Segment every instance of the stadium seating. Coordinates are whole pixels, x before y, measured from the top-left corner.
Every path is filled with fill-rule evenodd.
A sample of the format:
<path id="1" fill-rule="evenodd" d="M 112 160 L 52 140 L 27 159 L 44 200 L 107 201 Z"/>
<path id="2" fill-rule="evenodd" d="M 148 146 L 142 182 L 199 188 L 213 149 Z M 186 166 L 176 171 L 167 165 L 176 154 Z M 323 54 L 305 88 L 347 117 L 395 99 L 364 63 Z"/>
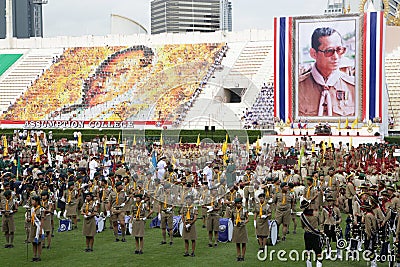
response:
<path id="1" fill-rule="evenodd" d="M 43 75 L 38 78 L 28 89 L 24 94 L 17 99 L 15 103 L 10 106 L 6 113 L 2 115 L 2 118 L 10 120 L 34 120 L 43 119 L 53 112 L 64 107 L 77 103 L 82 97 L 82 81 L 89 76 L 98 65 L 106 58 L 110 55 L 121 49 L 121 47 L 106 47 L 92 47 L 86 48 L 80 47 L 67 49 L 51 66 L 49 69 L 44 71 Z"/>
<path id="2" fill-rule="evenodd" d="M 244 127 L 247 129 L 261 129 L 271 127 L 273 127 L 274 123 L 274 119 L 273 115 L 274 109 L 274 90 L 272 84 L 268 84 L 263 86 L 253 105 L 250 109 L 246 109 L 243 113 L 242 119 L 245 123 Z"/>
<path id="3" fill-rule="evenodd" d="M 145 80 L 138 82 L 129 95 L 129 98 L 106 109 L 98 116 L 94 119 L 111 120 L 115 119 L 115 113 L 118 118 L 123 120 L 127 119 L 146 120 L 163 120 L 174 121 L 178 116 L 178 109 L 188 102 L 202 82 L 208 71 L 214 62 L 216 53 L 222 48 L 223 44 L 205 44 L 198 44 L 165 45 L 155 49 L 155 54 L 158 61 L 154 63 L 149 76 Z"/>
<path id="4" fill-rule="evenodd" d="M 62 54 L 63 49 L 37 49 L 35 50 L 18 50 L 14 51 L 10 50 L 9 52 L 19 52 L 19 54 L 14 54 L 12 60 L 7 62 L 7 60 L 3 61 L 4 58 L 0 60 L 2 66 L 7 65 L 11 66 L 3 74 L 0 78 L 0 89 L 2 97 L 0 99 L 0 112 L 7 110 L 11 103 L 14 103 L 17 98 L 43 74 L 44 70 L 48 69 L 54 62 L 57 57 Z M 8 63 L 6 65 L 2 62 Z"/>
<path id="5" fill-rule="evenodd" d="M 400 123 L 399 119 L 400 113 L 400 93 L 399 95 L 400 87 L 400 82 L 399 78 L 400 74 L 400 47 L 394 51 L 386 56 L 386 63 L 385 67 L 387 90 L 388 88 L 389 102 L 388 111 L 390 120 L 392 120 L 390 127 L 389 126 L 390 130 L 400 130 Z"/>

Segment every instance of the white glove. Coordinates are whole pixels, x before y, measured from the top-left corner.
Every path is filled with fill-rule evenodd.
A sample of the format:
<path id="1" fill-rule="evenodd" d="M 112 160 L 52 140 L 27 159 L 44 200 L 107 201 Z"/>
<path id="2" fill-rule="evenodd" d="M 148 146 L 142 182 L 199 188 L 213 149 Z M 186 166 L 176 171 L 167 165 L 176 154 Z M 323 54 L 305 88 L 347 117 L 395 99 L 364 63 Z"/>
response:
<path id="1" fill-rule="evenodd" d="M 256 225 L 256 220 L 253 221 L 254 226 L 255 230 L 257 228 Z"/>
<path id="2" fill-rule="evenodd" d="M 157 217 L 159 221 L 160 219 L 161 221 L 161 214 L 159 212 Z"/>
<path id="3" fill-rule="evenodd" d="M 67 218 L 67 211 L 65 210 L 63 214 L 63 217 L 66 218 Z"/>
<path id="4" fill-rule="evenodd" d="M 86 215 L 84 215 L 85 220 L 87 218 L 89 217 Z"/>
<path id="5" fill-rule="evenodd" d="M 167 207 L 167 212 L 171 212 L 172 208 L 173 207 L 169 207 L 168 209 Z"/>
<path id="6" fill-rule="evenodd" d="M 65 202 L 65 198 L 63 196 L 60 200 L 60 201 Z"/>
<path id="7" fill-rule="evenodd" d="M 102 211 L 99 216 L 102 217 L 104 217 L 104 213 Z"/>
<path id="8" fill-rule="evenodd" d="M 271 204 L 273 203 L 273 199 L 272 198 L 268 200 L 268 203 Z"/>
<path id="9" fill-rule="evenodd" d="M 87 216 L 91 216 L 92 215 L 91 212 L 88 212 Z"/>
<path id="10" fill-rule="evenodd" d="M 107 217 L 110 217 L 111 215 L 110 211 L 108 209 L 107 213 Z"/>
<path id="11" fill-rule="evenodd" d="M 211 206 L 207 211 L 208 213 L 213 211 L 214 210 Z"/>
<path id="12" fill-rule="evenodd" d="M 9 214 L 13 214 L 13 211 L 11 210 L 10 209 Z"/>
<path id="13" fill-rule="evenodd" d="M 263 215 L 262 214 L 261 219 L 266 219 L 267 217 L 267 215 Z"/>
<path id="14" fill-rule="evenodd" d="M 222 204 L 223 204 L 225 200 L 223 198 L 220 200 Z"/>
<path id="15" fill-rule="evenodd" d="M 190 224 L 186 224 L 185 226 L 188 231 L 191 226 Z"/>
<path id="16" fill-rule="evenodd" d="M 142 219 L 143 221 L 147 221 L 145 220 L 148 218 L 144 217 Z"/>
<path id="17" fill-rule="evenodd" d="M 125 206 L 125 202 L 121 204 L 120 207 L 124 207 Z"/>

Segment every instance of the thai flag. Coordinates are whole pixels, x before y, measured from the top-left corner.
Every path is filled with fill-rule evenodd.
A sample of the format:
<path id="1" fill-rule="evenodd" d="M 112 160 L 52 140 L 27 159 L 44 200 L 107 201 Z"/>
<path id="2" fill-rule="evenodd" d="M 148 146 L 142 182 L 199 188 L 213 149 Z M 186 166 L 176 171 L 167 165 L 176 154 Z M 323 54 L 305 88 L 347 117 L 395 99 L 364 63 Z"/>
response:
<path id="1" fill-rule="evenodd" d="M 363 96 L 362 101 L 363 119 L 372 120 L 375 118 L 382 118 L 383 91 L 384 79 L 384 51 L 385 29 L 386 22 L 384 16 L 384 12 L 370 12 L 363 15 L 363 64 L 362 68 L 363 86 Z"/>
<path id="2" fill-rule="evenodd" d="M 292 68 L 293 60 L 292 56 L 293 44 L 293 17 L 282 17 L 276 18 L 275 16 L 274 21 L 274 97 L 274 116 L 285 122 L 289 120 L 292 122 L 293 104 L 293 97 Z"/>

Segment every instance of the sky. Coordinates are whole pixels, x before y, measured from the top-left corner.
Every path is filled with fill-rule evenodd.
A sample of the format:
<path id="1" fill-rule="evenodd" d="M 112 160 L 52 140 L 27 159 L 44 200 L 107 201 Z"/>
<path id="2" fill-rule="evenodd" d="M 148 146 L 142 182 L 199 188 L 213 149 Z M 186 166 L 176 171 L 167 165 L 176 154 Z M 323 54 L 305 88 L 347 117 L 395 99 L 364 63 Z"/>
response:
<path id="1" fill-rule="evenodd" d="M 63 36 L 104 35 L 109 34 L 111 29 L 110 16 L 112 13 L 128 17 L 140 23 L 150 32 L 150 0 L 49 0 L 47 5 L 43 6 L 44 37 Z M 319 15 L 323 14 L 329 0 L 281 0 L 277 1 L 271 0 L 231 0 L 233 7 L 233 30 L 238 31 L 249 29 L 272 29 L 273 18 L 276 16 Z M 350 3 L 352 11 L 357 12 L 359 7 L 359 0 L 346 0 L 346 5 Z"/>

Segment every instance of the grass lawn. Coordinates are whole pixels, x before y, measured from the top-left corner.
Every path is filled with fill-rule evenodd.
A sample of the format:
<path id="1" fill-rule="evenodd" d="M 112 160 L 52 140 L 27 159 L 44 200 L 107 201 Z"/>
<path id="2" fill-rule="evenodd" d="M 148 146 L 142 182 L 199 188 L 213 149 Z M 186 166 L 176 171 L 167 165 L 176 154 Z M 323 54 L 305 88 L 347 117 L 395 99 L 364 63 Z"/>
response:
<path id="1" fill-rule="evenodd" d="M 24 244 L 25 236 L 23 225 L 24 208 L 20 208 L 19 212 L 15 215 L 17 229 L 14 243 L 15 247 L 11 249 L 4 248 L 5 237 L 1 237 L 0 258 L 0 266 L 22 266 L 26 265 L 49 266 L 216 266 L 220 267 L 225 266 L 306 266 L 305 261 L 296 262 L 292 261 L 282 262 L 278 261 L 276 254 L 273 261 L 261 261 L 257 260 L 258 245 L 255 237 L 252 218 L 247 226 L 249 238 L 245 262 L 237 262 L 235 244 L 227 243 L 219 243 L 218 248 L 209 248 L 206 229 L 201 228 L 201 220 L 197 220 L 198 241 L 197 239 L 196 257 L 183 257 L 184 243 L 181 238 L 175 238 L 173 245 L 160 245 L 161 237 L 161 229 L 149 229 L 149 220 L 146 224 L 144 255 L 134 255 L 134 240 L 131 236 L 127 236 L 127 243 L 115 242 L 112 231 L 108 229 L 96 235 L 93 253 L 85 253 L 85 239 L 81 233 L 81 223 L 78 223 L 80 229 L 61 233 L 55 232 L 51 250 L 43 249 L 42 262 L 31 263 L 32 253 L 32 246 Z M 267 249 L 284 250 L 288 251 L 292 249 L 304 250 L 303 231 L 300 226 L 300 221 L 297 217 L 298 223 L 297 234 L 288 234 L 286 242 L 281 242 L 274 246 Z M 327 261 L 323 261 L 323 266 L 337 266 L 346 267 L 367 266 L 366 262 Z M 378 266 L 388 266 L 387 262 Z M 58 228 L 58 218 L 55 222 Z M 289 228 L 293 230 L 293 224 Z"/>

